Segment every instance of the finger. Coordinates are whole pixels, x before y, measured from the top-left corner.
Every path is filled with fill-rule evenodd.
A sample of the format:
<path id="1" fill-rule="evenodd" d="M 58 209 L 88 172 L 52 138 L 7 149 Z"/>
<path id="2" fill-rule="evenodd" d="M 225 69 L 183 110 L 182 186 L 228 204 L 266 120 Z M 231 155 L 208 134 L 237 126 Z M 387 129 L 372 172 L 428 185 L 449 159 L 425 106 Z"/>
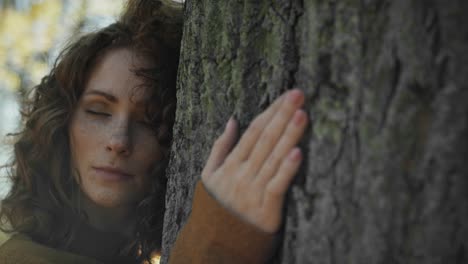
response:
<path id="1" fill-rule="evenodd" d="M 202 173 L 202 177 L 206 177 L 212 174 L 224 161 L 227 156 L 234 145 L 237 137 L 237 123 L 232 116 L 228 122 L 223 133 L 214 143 L 209 156 L 208 160 Z"/>
<path id="2" fill-rule="evenodd" d="M 273 118 L 268 124 L 263 131 L 252 150 L 248 159 L 249 164 L 247 165 L 251 170 L 252 176 L 256 176 L 258 172 L 265 160 L 270 154 L 273 149 L 277 144 L 279 139 L 283 133 L 295 111 L 303 105 L 304 101 L 304 96 L 303 92 L 297 89 L 295 89 L 287 93 L 287 98 L 283 102 Z"/>
<path id="3" fill-rule="evenodd" d="M 302 154 L 300 149 L 297 147 L 290 151 L 286 159 L 283 160 L 278 171 L 272 179 L 268 183 L 265 188 L 264 194 L 263 207 L 266 212 L 276 212 L 281 211 L 284 200 L 285 194 L 292 180 L 296 174 L 299 168 L 300 164 L 302 160 Z"/>
<path id="4" fill-rule="evenodd" d="M 285 96 L 283 95 L 278 98 L 262 113 L 255 118 L 251 123 L 247 129 L 243 134 L 237 145 L 233 150 L 229 157 L 238 162 L 244 161 L 249 155 L 252 149 L 262 132 L 264 128 L 267 124 L 272 118 L 280 106 Z"/>
<path id="5" fill-rule="evenodd" d="M 269 182 L 271 178 L 276 172 L 281 163 L 286 157 L 293 148 L 300 140 L 305 130 L 307 123 L 307 114 L 303 110 L 299 109 L 295 113 L 292 119 L 289 123 L 285 131 L 281 137 L 278 143 L 262 166 L 255 180 L 254 184 L 256 184 L 259 186 L 265 186 L 267 182 Z"/>

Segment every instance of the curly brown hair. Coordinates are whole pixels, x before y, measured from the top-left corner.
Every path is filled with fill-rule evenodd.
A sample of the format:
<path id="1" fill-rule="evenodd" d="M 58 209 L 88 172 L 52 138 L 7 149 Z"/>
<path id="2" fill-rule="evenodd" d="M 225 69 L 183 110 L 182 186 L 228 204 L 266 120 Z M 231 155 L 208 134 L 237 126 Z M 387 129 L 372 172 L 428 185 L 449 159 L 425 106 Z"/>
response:
<path id="1" fill-rule="evenodd" d="M 54 247 L 63 247 L 63 234 L 73 234 L 73 224 L 65 219 L 68 213 L 82 214 L 78 205 L 79 195 L 78 186 L 70 172 L 70 152 L 68 127 L 71 117 L 95 63 L 104 53 L 116 48 L 128 48 L 137 54 L 145 57 L 154 62 L 154 67 L 135 69 L 135 74 L 142 77 L 151 89 L 152 96 L 147 111 L 152 121 L 159 141 L 165 150 L 163 162 L 154 170 L 152 193 L 141 201 L 137 209 L 137 222 L 133 239 L 128 246 L 128 253 L 140 261 L 148 260 L 152 252 L 160 250 L 161 244 L 166 183 L 165 168 L 167 164 L 176 104 L 175 87 L 182 27 L 182 9 L 180 5 L 161 0 L 129 0 L 119 21 L 93 33 L 86 34 L 72 43 L 60 53 L 49 74 L 42 79 L 39 85 L 34 86 L 32 99 L 25 102 L 22 115 L 25 122 L 22 130 L 14 135 L 16 139 L 13 162 L 9 165 L 12 188 L 1 204 L 0 213 L 1 229 L 5 232 L 19 232 L 27 234 L 36 241 Z"/>

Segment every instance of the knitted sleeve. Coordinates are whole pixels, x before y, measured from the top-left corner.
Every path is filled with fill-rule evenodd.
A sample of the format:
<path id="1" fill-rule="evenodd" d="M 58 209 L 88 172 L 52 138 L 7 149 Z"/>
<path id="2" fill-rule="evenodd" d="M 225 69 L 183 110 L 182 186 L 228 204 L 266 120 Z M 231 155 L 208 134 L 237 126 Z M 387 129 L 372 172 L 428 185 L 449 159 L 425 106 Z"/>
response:
<path id="1" fill-rule="evenodd" d="M 264 263 L 271 257 L 274 246 L 274 234 L 265 233 L 249 223 L 240 218 L 224 207 L 210 194 L 207 192 L 201 180 L 196 185 L 192 206 L 192 210 L 189 219 L 178 235 L 176 242 L 171 251 L 169 262 L 170 264 L 193 263 Z"/>

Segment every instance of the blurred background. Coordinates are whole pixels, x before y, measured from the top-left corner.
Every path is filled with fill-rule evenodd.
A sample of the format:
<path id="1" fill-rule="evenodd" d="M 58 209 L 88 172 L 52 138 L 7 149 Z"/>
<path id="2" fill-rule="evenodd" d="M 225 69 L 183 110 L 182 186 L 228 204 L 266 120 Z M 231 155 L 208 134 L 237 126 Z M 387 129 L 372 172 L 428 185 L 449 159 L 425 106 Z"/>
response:
<path id="1" fill-rule="evenodd" d="M 117 18 L 124 4 L 124 0 L 101 0 L 97 1 L 87 0 L 0 0 L 0 165 L 4 165 L 9 161 L 12 154 L 12 136 L 6 136 L 19 130 L 21 120 L 19 112 L 21 105 L 21 99 L 31 87 L 39 83 L 40 79 L 48 72 L 59 52 L 73 36 L 94 30 L 111 23 Z M 6 171 L 3 167 L 0 171 L 0 198 L 4 196 L 9 189 L 9 185 L 6 179 Z"/>

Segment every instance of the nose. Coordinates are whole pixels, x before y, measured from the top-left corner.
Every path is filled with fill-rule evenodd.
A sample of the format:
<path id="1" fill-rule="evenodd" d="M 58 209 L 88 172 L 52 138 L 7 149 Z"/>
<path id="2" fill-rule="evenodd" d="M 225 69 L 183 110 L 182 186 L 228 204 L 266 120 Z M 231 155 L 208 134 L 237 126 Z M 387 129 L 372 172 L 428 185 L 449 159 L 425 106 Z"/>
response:
<path id="1" fill-rule="evenodd" d="M 117 124 L 111 131 L 110 137 L 109 137 L 107 142 L 106 149 L 107 151 L 112 152 L 118 155 L 129 155 L 131 151 L 131 146 L 130 142 L 129 129 L 127 124 Z"/>

